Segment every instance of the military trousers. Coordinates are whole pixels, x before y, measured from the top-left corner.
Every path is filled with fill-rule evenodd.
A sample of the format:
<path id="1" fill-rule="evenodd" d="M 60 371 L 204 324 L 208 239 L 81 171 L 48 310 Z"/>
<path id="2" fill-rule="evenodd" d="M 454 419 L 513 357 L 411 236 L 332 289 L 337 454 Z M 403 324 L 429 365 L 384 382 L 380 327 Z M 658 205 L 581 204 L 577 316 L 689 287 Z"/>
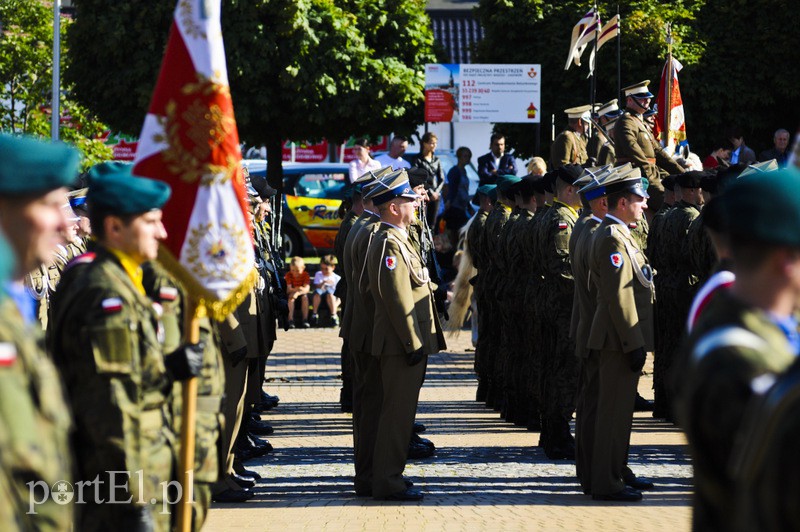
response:
<path id="1" fill-rule="evenodd" d="M 624 490 L 624 477 L 626 473 L 630 438 L 636 394 L 640 371 L 631 371 L 629 358 L 620 351 L 603 350 L 592 352 L 599 360 L 599 377 L 593 448 L 590 464 L 591 476 L 591 491 L 593 495 L 608 495 Z"/>
<path id="2" fill-rule="evenodd" d="M 591 483 L 592 477 L 591 464 L 594 445 L 595 429 L 597 418 L 597 412 L 599 389 L 600 366 L 599 354 L 595 350 L 586 357 L 580 360 L 580 372 L 576 405 L 575 444 L 576 474 L 584 493 L 591 493 Z"/>
<path id="3" fill-rule="evenodd" d="M 413 425 L 416 413 L 420 390 L 425 374 L 427 358 L 413 366 L 408 365 L 407 356 L 381 356 L 379 360 L 380 380 L 383 387 L 383 395 L 375 445 L 373 464 L 373 495 L 379 498 L 406 490 L 403 474 L 408 454 L 409 443 L 413 433 Z"/>
<path id="4" fill-rule="evenodd" d="M 353 394 L 352 398 L 353 412 L 353 436 L 355 471 L 355 488 L 358 492 L 371 490 L 373 477 L 373 460 L 377 433 L 380 417 L 383 394 L 379 359 L 367 352 L 360 351 L 351 353 L 353 364 Z"/>
<path id="5" fill-rule="evenodd" d="M 243 419 L 248 371 L 248 360 L 246 359 L 233 366 L 228 356 L 223 355 L 223 359 L 225 375 L 225 398 L 223 412 L 225 425 L 224 429 L 223 442 L 221 446 L 222 451 L 227 451 L 227 457 L 221 457 L 225 462 L 224 472 L 232 473 L 234 456 L 232 451 L 237 436 L 240 431 Z M 214 484 L 212 490 L 215 494 L 229 489 L 222 478 Z"/>

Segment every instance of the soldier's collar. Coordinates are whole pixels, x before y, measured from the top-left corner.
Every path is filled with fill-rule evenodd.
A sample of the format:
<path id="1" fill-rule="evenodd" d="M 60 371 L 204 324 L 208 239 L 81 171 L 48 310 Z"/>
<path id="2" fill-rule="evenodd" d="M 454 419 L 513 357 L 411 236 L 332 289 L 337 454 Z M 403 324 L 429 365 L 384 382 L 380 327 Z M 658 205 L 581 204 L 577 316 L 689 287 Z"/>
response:
<path id="1" fill-rule="evenodd" d="M 565 207 L 576 216 L 577 219 L 579 216 L 578 212 L 572 207 L 569 205 L 557 199 L 554 199 L 553 202 L 555 204 L 561 205 Z"/>
<path id="2" fill-rule="evenodd" d="M 142 295 L 147 295 L 143 285 L 143 271 L 140 265 L 128 255 L 120 250 L 119 250 L 106 246 L 107 250 L 118 259 L 123 269 L 127 274 L 136 288 Z"/>
<path id="3" fill-rule="evenodd" d="M 624 231 L 626 234 L 630 234 L 630 229 L 627 224 L 615 216 L 609 213 L 607 213 L 605 218 L 616 224 L 618 224 L 624 227 Z"/>

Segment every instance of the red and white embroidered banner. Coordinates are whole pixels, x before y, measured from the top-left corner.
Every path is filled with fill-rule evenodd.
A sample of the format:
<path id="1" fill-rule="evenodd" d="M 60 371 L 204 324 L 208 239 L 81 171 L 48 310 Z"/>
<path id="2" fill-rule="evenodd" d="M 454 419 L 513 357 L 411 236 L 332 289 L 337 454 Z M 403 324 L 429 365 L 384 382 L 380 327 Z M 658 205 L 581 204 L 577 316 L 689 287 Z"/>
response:
<path id="1" fill-rule="evenodd" d="M 159 76 L 140 137 L 134 164 L 134 174 L 164 181 L 172 186 L 172 196 L 163 209 L 168 237 L 161 247 L 158 259 L 183 282 L 189 292 L 219 320 L 233 309 L 255 281 L 254 254 L 250 219 L 247 213 L 239 140 L 229 88 L 220 20 L 221 0 L 178 0 Z"/>

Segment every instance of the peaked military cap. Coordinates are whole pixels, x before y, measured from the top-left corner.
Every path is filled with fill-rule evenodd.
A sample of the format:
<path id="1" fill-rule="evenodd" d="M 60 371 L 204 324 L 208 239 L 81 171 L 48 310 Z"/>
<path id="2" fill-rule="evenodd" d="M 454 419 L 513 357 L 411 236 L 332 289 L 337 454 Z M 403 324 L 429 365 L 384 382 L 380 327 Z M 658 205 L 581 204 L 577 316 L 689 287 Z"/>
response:
<path id="1" fill-rule="evenodd" d="M 569 164 L 560 166 L 556 171 L 558 176 L 555 176 L 570 185 L 573 185 L 580 176 L 583 170 L 581 166 L 577 164 Z"/>
<path id="2" fill-rule="evenodd" d="M 655 105 L 653 108 L 650 108 L 641 115 L 644 117 L 649 117 L 654 115 L 658 113 L 657 108 Z"/>
<path id="3" fill-rule="evenodd" d="M 496 183 L 499 190 L 505 194 L 509 191 L 510 188 L 520 182 L 521 178 L 514 175 L 507 174 L 503 175 L 498 175 Z"/>
<path id="4" fill-rule="evenodd" d="M 409 181 L 407 172 L 403 169 L 388 174 L 376 181 L 369 191 L 365 193 L 364 197 L 372 200 L 374 205 L 381 205 L 400 197 L 411 199 L 416 199 L 419 197 L 413 190 Z"/>
<path id="5" fill-rule="evenodd" d="M 579 191 L 587 201 L 590 201 L 606 195 L 606 190 L 603 184 L 610 176 L 617 171 L 610 164 L 602 167 L 597 167 L 590 169 L 584 169 L 584 175 L 575 182 L 576 185 L 585 180 L 585 183 Z"/>
<path id="6" fill-rule="evenodd" d="M 116 214 L 137 214 L 161 208 L 171 196 L 171 187 L 166 183 L 153 179 L 137 176 L 132 173 L 133 165 L 120 162 L 106 162 L 94 166 L 89 172 L 88 178 L 89 184 L 87 195 L 87 201 L 91 208 L 101 208 Z"/>
<path id="7" fill-rule="evenodd" d="M 641 171 L 638 167 L 629 167 L 618 167 L 615 172 L 609 175 L 602 183 L 608 195 L 619 192 L 630 192 L 646 199 L 650 197 L 643 182 Z"/>
<path id="8" fill-rule="evenodd" d="M 86 199 L 88 188 L 82 188 L 71 191 L 67 194 L 70 207 L 74 210 L 83 211 L 87 210 Z"/>
<path id="9" fill-rule="evenodd" d="M 597 111 L 597 115 L 603 116 L 607 118 L 611 118 L 620 116 L 624 112 L 619 109 L 617 98 L 610 101 L 600 106 Z"/>
<path id="10" fill-rule="evenodd" d="M 746 169 L 742 171 L 739 177 L 746 177 L 750 175 L 756 175 L 765 173 L 775 171 L 779 169 L 779 165 L 775 159 L 771 159 L 771 160 L 763 162 L 751 164 Z"/>
<path id="11" fill-rule="evenodd" d="M 369 170 L 357 178 L 353 183 L 364 183 L 379 179 L 393 172 L 394 171 L 391 166 L 387 166 L 375 171 Z"/>
<path id="12" fill-rule="evenodd" d="M 27 195 L 45 193 L 71 184 L 77 176 L 79 157 L 78 151 L 64 143 L 47 143 L 28 137 L 16 137 L 0 133 L 0 195 Z"/>
<path id="13" fill-rule="evenodd" d="M 250 175 L 250 183 L 253 188 L 261 199 L 266 200 L 271 197 L 275 196 L 278 191 L 269 185 L 266 178 L 262 176 L 256 175 Z"/>
<path id="14" fill-rule="evenodd" d="M 732 182 L 719 197 L 723 202 L 724 216 L 731 236 L 746 239 L 800 248 L 800 171 L 791 168 L 742 177 Z"/>
<path id="15" fill-rule="evenodd" d="M 678 185 L 683 188 L 700 188 L 702 179 L 708 174 L 702 171 L 689 171 L 682 174 L 678 174 L 675 179 Z"/>
<path id="16" fill-rule="evenodd" d="M 564 110 L 568 117 L 572 119 L 576 119 L 580 118 L 586 121 L 589 121 L 591 115 L 592 105 L 583 105 L 579 106 L 570 108 Z"/>
<path id="17" fill-rule="evenodd" d="M 654 98 L 653 94 L 649 91 L 648 86 L 651 80 L 644 80 L 644 81 L 636 83 L 622 89 L 623 92 L 626 97 L 631 96 L 638 99 L 649 98 Z"/>
<path id="18" fill-rule="evenodd" d="M 428 173 L 425 169 L 421 168 L 410 168 L 406 170 L 411 187 L 414 188 L 421 185 L 425 185 L 427 187 L 431 186 L 430 177 Z"/>

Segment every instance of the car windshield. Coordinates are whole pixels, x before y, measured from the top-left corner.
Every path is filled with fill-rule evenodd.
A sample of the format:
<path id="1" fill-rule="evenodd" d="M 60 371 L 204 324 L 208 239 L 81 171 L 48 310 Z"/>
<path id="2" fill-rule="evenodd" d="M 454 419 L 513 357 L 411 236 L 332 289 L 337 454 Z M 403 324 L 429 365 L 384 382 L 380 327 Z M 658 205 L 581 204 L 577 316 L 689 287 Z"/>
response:
<path id="1" fill-rule="evenodd" d="M 328 199 L 344 199 L 344 189 L 346 182 L 346 177 L 344 173 L 308 173 L 302 175 L 295 183 L 293 189 L 294 195 Z"/>

